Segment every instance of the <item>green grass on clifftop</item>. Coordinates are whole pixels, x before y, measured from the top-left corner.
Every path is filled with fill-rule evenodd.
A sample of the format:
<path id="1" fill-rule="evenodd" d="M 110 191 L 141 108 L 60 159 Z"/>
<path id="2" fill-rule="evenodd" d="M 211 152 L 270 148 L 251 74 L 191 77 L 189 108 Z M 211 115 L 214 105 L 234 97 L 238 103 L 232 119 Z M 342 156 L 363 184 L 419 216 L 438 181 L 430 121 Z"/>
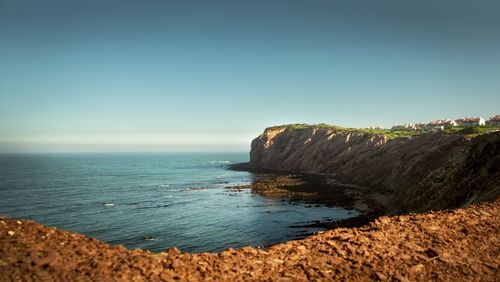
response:
<path id="1" fill-rule="evenodd" d="M 364 133 L 372 135 L 384 135 L 391 139 L 410 137 L 427 133 L 430 131 L 418 130 L 402 130 L 392 131 L 388 129 L 353 128 L 349 128 L 333 125 L 323 123 L 319 124 L 309 124 L 302 123 L 298 124 L 289 124 L 270 127 L 265 130 L 274 130 L 282 128 L 292 131 L 316 128 L 327 130 L 334 132 L 347 132 Z M 473 137 L 500 130 L 500 126 L 475 126 L 473 127 L 452 127 L 444 129 L 442 132 L 450 134 L 464 134 Z"/>
<path id="2" fill-rule="evenodd" d="M 270 127 L 265 130 L 274 130 L 282 128 L 292 131 L 309 129 L 313 128 L 317 128 L 327 130 L 334 132 L 343 132 L 364 133 L 372 135 L 384 135 L 391 139 L 402 137 L 408 137 L 420 134 L 423 132 L 408 130 L 391 131 L 388 129 L 380 130 L 365 128 L 349 128 L 333 125 L 323 123 L 319 124 L 308 124 L 303 123 L 299 124 L 289 124 L 277 126 Z"/>
<path id="3" fill-rule="evenodd" d="M 337 130 L 341 131 L 345 129 L 347 129 L 346 128 L 334 125 L 324 124 L 326 123 L 316 124 L 309 124 L 302 123 L 298 124 L 288 124 L 270 127 L 265 129 L 268 130 L 274 130 L 282 128 L 287 128 L 285 129 L 293 131 L 296 130 L 300 130 L 313 128 L 317 128 L 331 130 L 337 131 Z"/>

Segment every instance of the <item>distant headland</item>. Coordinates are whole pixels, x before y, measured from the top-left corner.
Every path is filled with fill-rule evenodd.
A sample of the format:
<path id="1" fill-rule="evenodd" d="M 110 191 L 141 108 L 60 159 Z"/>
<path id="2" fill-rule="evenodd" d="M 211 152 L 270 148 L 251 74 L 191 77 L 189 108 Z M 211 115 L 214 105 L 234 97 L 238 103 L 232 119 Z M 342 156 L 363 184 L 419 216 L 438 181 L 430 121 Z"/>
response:
<path id="1" fill-rule="evenodd" d="M 369 205 L 374 205 L 391 214 L 463 207 L 469 204 L 494 199 L 500 195 L 500 115 L 496 115 L 486 122 L 480 118 L 466 118 L 455 120 L 442 120 L 401 127 L 395 126 L 390 129 L 374 128 L 348 128 L 325 124 L 310 125 L 306 124 L 293 124 L 270 127 L 252 141 L 249 163 L 234 165 L 235 169 L 259 171 L 268 170 L 295 173 L 307 173 L 318 174 L 328 178 L 333 183 L 339 182 L 356 187 L 357 193 L 361 193 L 360 200 Z"/>

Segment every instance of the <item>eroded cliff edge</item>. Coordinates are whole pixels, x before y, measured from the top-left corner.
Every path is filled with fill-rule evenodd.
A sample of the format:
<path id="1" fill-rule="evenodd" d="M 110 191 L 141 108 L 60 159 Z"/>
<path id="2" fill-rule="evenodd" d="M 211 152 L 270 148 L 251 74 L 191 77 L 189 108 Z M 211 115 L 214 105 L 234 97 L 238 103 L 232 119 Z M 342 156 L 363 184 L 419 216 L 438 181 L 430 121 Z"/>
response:
<path id="1" fill-rule="evenodd" d="M 346 183 L 358 185 L 366 195 L 378 193 L 386 195 L 385 208 L 388 213 L 427 211 L 431 209 L 444 209 L 460 207 L 485 200 L 492 200 L 500 194 L 500 132 L 493 132 L 479 136 L 456 133 L 432 132 L 410 137 L 403 137 L 392 139 L 383 134 L 375 134 L 367 132 L 317 126 L 302 126 L 298 128 L 287 126 L 278 126 L 267 129 L 251 143 L 250 164 L 253 168 L 295 172 L 322 174 Z"/>

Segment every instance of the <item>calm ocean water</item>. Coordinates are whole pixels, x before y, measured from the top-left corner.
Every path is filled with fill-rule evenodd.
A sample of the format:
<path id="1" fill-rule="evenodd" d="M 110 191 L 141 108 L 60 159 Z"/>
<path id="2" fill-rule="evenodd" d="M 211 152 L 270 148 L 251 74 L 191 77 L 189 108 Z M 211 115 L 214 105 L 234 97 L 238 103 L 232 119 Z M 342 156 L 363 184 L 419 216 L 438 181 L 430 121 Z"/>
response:
<path id="1" fill-rule="evenodd" d="M 229 170 L 224 166 L 230 163 L 248 161 L 248 153 L 154 153 L 94 154 L 0 154 L 0 215 L 30 219 L 44 224 L 82 233 L 112 244 L 122 244 L 130 248 L 141 248 L 159 252 L 175 245 L 184 251 L 197 252 L 222 250 L 231 247 L 235 248 L 248 245 L 264 246 L 289 240 L 308 232 L 319 230 L 307 227 L 297 228 L 291 226 L 304 225 L 312 221 L 328 219 L 343 219 L 356 216 L 356 212 L 351 210 L 294 203 L 263 197 L 246 190 L 239 192 L 230 191 L 223 187 L 231 185 L 249 184 L 259 175 Z"/>

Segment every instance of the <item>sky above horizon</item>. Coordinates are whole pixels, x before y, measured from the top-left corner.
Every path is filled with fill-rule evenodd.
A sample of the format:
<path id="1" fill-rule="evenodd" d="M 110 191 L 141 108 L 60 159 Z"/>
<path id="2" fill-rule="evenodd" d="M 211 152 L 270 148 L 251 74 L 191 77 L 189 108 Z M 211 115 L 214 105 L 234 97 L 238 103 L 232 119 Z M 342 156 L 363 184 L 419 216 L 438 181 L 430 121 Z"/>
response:
<path id="1" fill-rule="evenodd" d="M 139 1 L 0 0 L 0 152 L 57 151 L 204 151 L 249 150 L 250 141 L 268 126 L 291 123 L 327 123 L 350 127 L 386 126 L 401 123 L 468 116 L 489 117 L 500 112 L 500 2 L 479 0 L 397 1 Z"/>

